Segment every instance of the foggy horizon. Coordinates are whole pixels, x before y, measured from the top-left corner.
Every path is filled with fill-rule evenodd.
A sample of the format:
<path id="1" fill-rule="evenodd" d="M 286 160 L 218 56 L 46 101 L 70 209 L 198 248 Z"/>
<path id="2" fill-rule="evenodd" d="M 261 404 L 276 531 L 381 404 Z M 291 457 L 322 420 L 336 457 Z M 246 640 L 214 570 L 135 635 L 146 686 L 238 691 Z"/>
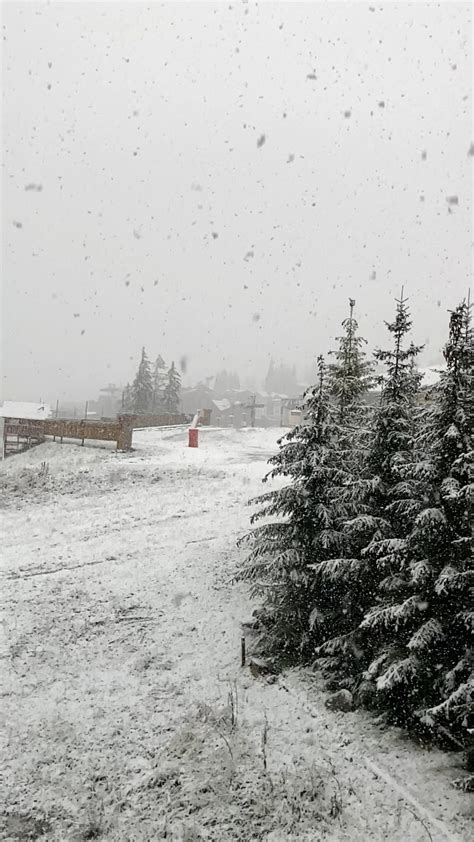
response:
<path id="1" fill-rule="evenodd" d="M 191 385 L 225 368 L 261 384 L 271 359 L 296 365 L 300 379 L 319 355 L 333 348 L 351 296 L 357 300 L 355 314 L 369 351 L 390 341 L 383 320 L 391 321 L 402 285 L 409 300 L 415 343 L 425 344 L 419 365 L 439 364 L 448 329 L 448 313 L 467 293 L 470 284 L 472 233 L 472 37 L 470 4 L 260 3 L 78 3 L 3 5 L 3 370 L 1 399 L 64 401 L 93 399 L 108 382 L 123 385 L 135 375 L 143 345 L 151 361 L 160 353 L 168 363 L 187 358 L 184 385 Z"/>

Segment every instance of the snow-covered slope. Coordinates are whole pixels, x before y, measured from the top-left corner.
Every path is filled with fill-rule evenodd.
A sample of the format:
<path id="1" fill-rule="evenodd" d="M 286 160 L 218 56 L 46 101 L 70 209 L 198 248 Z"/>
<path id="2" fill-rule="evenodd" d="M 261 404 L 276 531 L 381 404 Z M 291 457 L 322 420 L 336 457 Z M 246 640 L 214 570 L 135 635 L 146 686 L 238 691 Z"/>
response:
<path id="1" fill-rule="evenodd" d="M 244 588 L 231 582 L 241 554 L 235 541 L 248 526 L 247 499 L 259 491 L 266 460 L 275 450 L 280 430 L 200 430 L 200 449 L 187 448 L 187 429 L 166 430 L 146 430 L 135 433 L 133 454 L 117 454 L 112 449 L 48 443 L 9 460 L 2 467 L 2 714 L 3 726 L 1 799 L 6 811 L 0 819 L 0 837 L 15 839 L 43 829 L 45 839 L 156 840 L 341 840 L 460 840 L 469 838 L 468 798 L 450 788 L 449 780 L 458 774 L 458 756 L 420 750 L 396 731 L 380 732 L 367 713 L 332 713 L 324 708 L 324 695 L 314 677 L 296 671 L 271 684 L 240 667 L 241 621 L 249 618 L 252 610 Z"/>

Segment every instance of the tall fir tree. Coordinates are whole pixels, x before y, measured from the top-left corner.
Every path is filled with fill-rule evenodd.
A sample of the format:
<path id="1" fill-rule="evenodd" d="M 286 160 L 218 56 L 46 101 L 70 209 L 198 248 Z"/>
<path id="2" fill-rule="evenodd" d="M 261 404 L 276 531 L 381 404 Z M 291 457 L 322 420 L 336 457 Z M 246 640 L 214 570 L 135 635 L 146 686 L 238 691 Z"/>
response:
<path id="1" fill-rule="evenodd" d="M 160 354 L 155 360 L 152 377 L 153 381 L 153 391 L 152 408 L 154 412 L 159 412 L 163 410 L 164 406 L 164 392 L 167 382 L 166 364 Z"/>
<path id="2" fill-rule="evenodd" d="M 268 461 L 273 467 L 264 480 L 283 478 L 291 482 L 249 501 L 260 508 L 251 518 L 252 524 L 271 517 L 272 521 L 258 526 L 238 543 L 250 546 L 250 552 L 240 572 L 240 578 L 251 583 L 251 594 L 262 598 L 262 608 L 258 612 L 262 647 L 281 662 L 305 659 L 311 649 L 312 632 L 318 620 L 318 612 L 314 607 L 314 578 L 311 567 L 318 559 L 330 557 L 339 547 L 339 535 L 335 518 L 330 505 L 330 491 L 337 469 L 334 465 L 333 409 L 325 381 L 326 374 L 323 358 L 318 358 L 318 384 L 306 393 L 304 404 L 304 422 L 279 440 L 280 451 Z"/>
<path id="3" fill-rule="evenodd" d="M 350 325 L 344 324 L 351 334 L 339 338 L 339 348 L 328 373 L 321 357 L 318 362 L 319 385 L 306 393 L 305 422 L 282 439 L 280 452 L 272 461 L 276 466 L 268 477 L 289 476 L 292 484 L 252 501 L 263 506 L 252 521 L 274 515 L 291 516 L 285 524 L 273 523 L 260 527 L 248 536 L 253 548 L 244 570 L 244 577 L 253 582 L 253 591 L 264 598 L 263 616 L 267 622 L 266 646 L 292 660 L 312 659 L 316 645 L 339 631 L 333 620 L 340 617 L 340 598 L 338 585 L 327 580 L 324 586 L 315 572 L 323 561 L 348 548 L 341 530 L 344 522 L 356 513 L 351 499 L 341 492 L 357 475 L 364 450 L 369 410 L 363 403 L 363 397 L 371 382 L 373 363 L 367 360 L 363 347 L 364 341 L 358 334 L 351 301 Z M 350 386 L 340 390 L 333 386 L 345 380 Z M 282 556 L 273 557 L 281 545 Z"/>
<path id="4" fill-rule="evenodd" d="M 152 405 L 153 395 L 153 384 L 149 360 L 143 347 L 139 367 L 133 383 L 131 392 L 132 398 L 132 408 L 134 413 L 139 414 L 145 414 L 150 411 Z"/>
<path id="5" fill-rule="evenodd" d="M 414 446 L 414 417 L 416 413 L 416 399 L 420 380 L 413 363 L 421 348 L 411 344 L 406 347 L 406 338 L 412 325 L 403 292 L 397 303 L 395 322 L 385 324 L 394 341 L 390 350 L 376 350 L 374 357 L 385 366 L 380 403 L 375 409 L 367 448 L 359 476 L 337 492 L 358 511 L 356 515 L 346 521 L 343 530 L 347 555 L 323 562 L 315 569 L 322 587 L 337 586 L 340 598 L 339 617 L 333 620 L 338 632 L 320 647 L 317 654 L 324 657 L 323 666 L 336 673 L 346 686 L 352 686 L 370 660 L 374 645 L 373 637 L 359 627 L 366 613 L 377 599 L 380 582 L 397 562 L 402 538 L 408 531 L 412 514 L 420 508 L 418 484 L 400 478 L 400 467 L 410 459 Z"/>
<path id="6" fill-rule="evenodd" d="M 349 317 L 343 322 L 344 334 L 338 338 L 338 349 L 330 352 L 335 360 L 329 367 L 328 384 L 335 410 L 332 421 L 334 442 L 332 460 L 335 468 L 328 496 L 331 510 L 338 529 L 340 558 L 350 552 L 351 543 L 344 525 L 365 510 L 358 493 L 354 493 L 354 486 L 359 492 L 359 479 L 364 466 L 370 438 L 373 409 L 365 400 L 368 390 L 374 383 L 374 362 L 368 359 L 364 347 L 366 340 L 358 334 L 358 325 L 354 317 L 355 300 L 349 299 Z M 314 659 L 316 647 L 325 641 L 346 632 L 351 626 L 352 618 L 351 604 L 354 596 L 339 578 L 344 576 L 343 567 L 329 566 L 331 559 L 327 557 L 312 565 L 314 582 L 312 615 L 313 620 L 312 653 Z"/>
<path id="7" fill-rule="evenodd" d="M 338 337 L 339 345 L 336 351 L 330 351 L 330 355 L 334 356 L 335 362 L 328 365 L 328 378 L 329 388 L 339 407 L 339 417 L 342 422 L 352 404 L 360 404 L 360 400 L 368 391 L 374 383 L 374 363 L 366 359 L 363 347 L 366 343 L 365 339 L 358 335 L 358 325 L 354 316 L 355 300 L 351 298 L 349 302 L 349 316 L 342 323 L 345 335 Z"/>
<path id="8" fill-rule="evenodd" d="M 329 390 L 338 410 L 335 422 L 337 428 L 338 456 L 343 471 L 339 485 L 343 489 L 334 491 L 348 502 L 351 498 L 346 493 L 346 489 L 360 473 L 363 457 L 366 451 L 370 434 L 370 422 L 373 414 L 372 407 L 365 401 L 368 392 L 375 382 L 374 374 L 375 364 L 373 360 L 368 359 L 364 347 L 367 343 L 366 339 L 359 335 L 357 322 L 354 316 L 355 300 L 351 298 L 349 302 L 349 317 L 343 321 L 344 335 L 337 337 L 339 345 L 336 350 L 329 352 L 335 361 L 328 366 L 328 384 Z"/>
<path id="9" fill-rule="evenodd" d="M 474 710 L 474 655 L 472 646 L 474 626 L 472 595 L 474 572 L 472 556 L 472 482 L 474 464 L 472 396 L 474 392 L 473 372 L 474 356 L 469 304 L 463 303 L 451 313 L 449 339 L 444 351 L 447 368 L 432 396 L 434 401 L 424 417 L 419 439 L 418 458 L 402 467 L 402 482 L 414 477 L 422 491 L 422 507 L 415 516 L 410 531 L 398 549 L 398 564 L 393 565 L 392 574 L 382 582 L 380 600 L 367 615 L 362 625 L 379 643 L 367 674 L 376 681 L 380 705 L 388 709 L 391 717 L 404 723 L 421 718 L 426 723 L 439 722 L 463 738 L 467 735 L 467 713 Z"/>
<path id="10" fill-rule="evenodd" d="M 179 410 L 180 400 L 181 378 L 173 360 L 167 376 L 167 382 L 164 391 L 164 401 L 163 403 L 165 411 L 169 414 L 176 414 Z"/>

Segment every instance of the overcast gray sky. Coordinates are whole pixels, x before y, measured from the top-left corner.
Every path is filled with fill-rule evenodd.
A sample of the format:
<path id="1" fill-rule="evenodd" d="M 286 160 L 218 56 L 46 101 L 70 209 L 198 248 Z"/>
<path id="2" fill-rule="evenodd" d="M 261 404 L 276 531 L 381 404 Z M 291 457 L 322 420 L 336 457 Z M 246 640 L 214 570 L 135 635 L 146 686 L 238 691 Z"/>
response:
<path id="1" fill-rule="evenodd" d="M 447 312 L 468 291 L 472 262 L 472 32 L 470 3 L 147 3 L 9 3 L 3 5 L 3 399 L 92 398 L 109 380 L 121 383 L 134 376 L 142 343 L 152 358 L 159 353 L 168 361 L 188 356 L 188 383 L 227 367 L 260 380 L 271 356 L 305 367 L 330 347 L 353 295 L 361 328 L 372 346 L 387 342 L 383 321 L 393 316 L 393 297 L 404 283 L 411 304 L 416 341 L 427 343 L 422 363 L 438 362 L 446 334 Z"/>

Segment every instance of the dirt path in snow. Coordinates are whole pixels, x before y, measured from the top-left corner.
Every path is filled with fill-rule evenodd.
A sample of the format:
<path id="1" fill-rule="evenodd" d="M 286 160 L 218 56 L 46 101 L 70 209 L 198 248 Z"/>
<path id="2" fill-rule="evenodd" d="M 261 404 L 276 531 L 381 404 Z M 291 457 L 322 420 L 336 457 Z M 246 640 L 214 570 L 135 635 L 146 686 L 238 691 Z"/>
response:
<path id="1" fill-rule="evenodd" d="M 467 840 L 469 836 L 469 797 L 450 789 L 449 780 L 458 774 L 456 757 L 417 749 L 396 732 L 379 732 L 366 713 L 336 714 L 324 709 L 324 696 L 312 679 L 297 672 L 284 675 L 272 686 L 240 669 L 240 624 L 252 613 L 244 589 L 226 583 L 237 561 L 236 538 L 248 525 L 247 498 L 258 491 L 275 432 L 205 432 L 199 452 L 184 448 L 184 434 L 146 432 L 137 437 L 137 451 L 129 456 L 48 445 L 10 461 L 6 468 L 7 508 L 3 511 L 2 648 L 2 712 L 3 728 L 1 797 L 6 809 L 0 822 L 0 838 L 139 840 L 357 840 Z M 46 476 L 40 462 L 50 462 Z"/>

